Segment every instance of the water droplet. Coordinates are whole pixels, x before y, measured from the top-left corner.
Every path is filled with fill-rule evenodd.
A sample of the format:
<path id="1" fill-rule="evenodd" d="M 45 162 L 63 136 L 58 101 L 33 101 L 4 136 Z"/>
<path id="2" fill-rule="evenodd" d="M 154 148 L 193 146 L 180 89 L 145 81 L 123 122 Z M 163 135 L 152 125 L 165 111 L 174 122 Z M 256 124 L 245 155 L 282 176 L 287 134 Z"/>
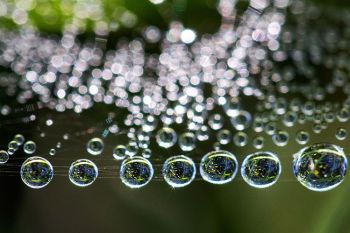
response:
<path id="1" fill-rule="evenodd" d="M 325 191 L 330 190 L 334 188 L 340 184 L 344 179 L 346 173 L 347 167 L 347 159 L 343 151 L 343 149 L 335 145 L 322 143 L 320 143 L 301 149 L 294 157 L 293 164 L 293 168 L 294 174 L 299 182 L 304 186 L 309 189 L 315 191 Z"/>
<path id="2" fill-rule="evenodd" d="M 72 163 L 69 169 L 68 175 L 71 182 L 75 185 L 81 187 L 85 187 L 90 185 L 97 179 L 98 175 L 98 169 L 96 165 L 91 161 L 86 159 L 81 159 Z"/>
<path id="3" fill-rule="evenodd" d="M 159 146 L 165 148 L 169 148 L 173 146 L 176 142 L 177 140 L 177 135 L 175 131 L 171 128 L 168 127 L 164 127 L 158 131 L 156 136 L 156 140 Z"/>
<path id="4" fill-rule="evenodd" d="M 220 144 L 225 145 L 229 143 L 230 143 L 232 135 L 230 131 L 226 129 L 222 129 L 224 130 L 220 130 L 217 135 L 217 140 L 218 140 Z"/>
<path id="5" fill-rule="evenodd" d="M 19 134 L 18 134 L 14 136 L 14 141 L 16 141 L 18 145 L 19 146 L 23 145 L 23 144 L 25 141 L 25 139 L 23 135 Z"/>
<path id="6" fill-rule="evenodd" d="M 154 171 L 151 163 L 146 159 L 142 157 L 136 156 L 135 157 L 129 158 L 124 160 L 121 166 L 120 173 L 120 177 L 123 183 L 127 186 L 131 188 L 140 188 L 148 184 L 151 180 L 153 176 Z"/>
<path id="7" fill-rule="evenodd" d="M 264 141 L 265 141 L 263 137 L 261 136 L 257 136 L 257 137 L 253 139 L 253 146 L 257 149 L 262 149 L 264 146 Z"/>
<path id="8" fill-rule="evenodd" d="M 87 146 L 87 152 L 91 154 L 92 155 L 99 155 L 103 152 L 104 148 L 104 144 L 102 140 L 99 138 L 92 138 L 92 139 L 88 141 Z"/>
<path id="9" fill-rule="evenodd" d="M 333 123 L 335 120 L 335 116 L 333 112 L 328 112 L 326 113 L 325 113 L 324 117 L 325 121 L 329 123 Z"/>
<path id="10" fill-rule="evenodd" d="M 313 127 L 313 132 L 317 134 L 318 134 L 322 131 L 322 127 L 321 124 L 314 124 Z"/>
<path id="11" fill-rule="evenodd" d="M 48 119 L 46 122 L 47 127 L 48 126 L 52 126 L 53 124 L 53 120 L 52 119 Z"/>
<path id="12" fill-rule="evenodd" d="M 234 135 L 233 140 L 234 144 L 239 147 L 243 147 L 247 145 L 248 141 L 248 135 L 244 132 L 240 132 L 242 131 L 238 132 Z"/>
<path id="13" fill-rule="evenodd" d="M 35 189 L 39 189 L 44 187 L 47 186 L 52 179 L 54 174 L 53 168 L 49 161 L 41 157 L 34 156 L 29 158 L 23 162 L 20 172 L 22 180 L 28 187 Z"/>
<path id="14" fill-rule="evenodd" d="M 252 117 L 250 113 L 246 111 L 241 110 L 235 117 L 231 118 L 231 122 L 235 129 L 239 131 L 247 129 L 250 125 L 252 120 Z"/>
<path id="15" fill-rule="evenodd" d="M 285 126 L 290 127 L 294 126 L 297 120 L 297 114 L 294 112 L 289 111 L 289 112 L 286 113 L 283 118 L 283 122 Z"/>
<path id="16" fill-rule="evenodd" d="M 238 168 L 238 164 L 237 160 L 235 156 L 229 152 L 225 151 L 213 151 L 206 154 L 202 159 L 200 165 L 200 173 L 203 179 L 209 183 L 218 184 L 223 184 L 227 183 L 231 181 L 235 178 Z"/>
<path id="17" fill-rule="evenodd" d="M 254 121 L 253 126 L 254 131 L 257 132 L 262 132 L 264 129 L 264 123 L 259 121 Z"/>
<path id="18" fill-rule="evenodd" d="M 218 130 L 222 128 L 223 126 L 223 119 L 221 115 L 219 114 L 215 114 L 211 116 L 210 117 L 208 121 L 208 125 L 214 130 Z"/>
<path id="19" fill-rule="evenodd" d="M 69 140 L 69 136 L 70 137 L 68 133 L 67 133 L 63 135 L 63 139 L 65 140 Z"/>
<path id="20" fill-rule="evenodd" d="M 277 131 L 272 137 L 273 142 L 278 146 L 282 147 L 288 144 L 289 138 L 289 134 L 285 131 Z"/>
<path id="21" fill-rule="evenodd" d="M 179 145 L 181 149 L 181 150 L 186 151 L 192 151 L 195 147 L 196 143 L 196 139 L 194 134 L 191 132 L 187 132 L 180 135 L 179 140 Z"/>
<path id="22" fill-rule="evenodd" d="M 202 126 L 201 127 L 197 133 L 197 135 L 196 135 L 198 140 L 201 141 L 205 141 L 209 139 L 209 130 L 207 126 L 204 125 Z"/>
<path id="23" fill-rule="evenodd" d="M 114 148 L 113 153 L 113 157 L 117 160 L 121 160 L 125 159 L 127 150 L 125 146 L 123 145 L 118 145 Z"/>
<path id="24" fill-rule="evenodd" d="M 154 116 L 150 115 L 146 117 L 145 122 L 142 126 L 142 129 L 146 132 L 150 132 L 154 130 L 157 124 L 156 124 L 157 122 Z"/>
<path id="25" fill-rule="evenodd" d="M 0 164 L 4 164 L 8 162 L 7 161 L 9 160 L 9 155 L 6 151 L 2 150 L 0 150 Z"/>
<path id="26" fill-rule="evenodd" d="M 335 135 L 338 140 L 344 140 L 346 139 L 348 134 L 346 129 L 341 127 L 336 130 L 336 134 Z"/>
<path id="27" fill-rule="evenodd" d="M 309 140 L 309 136 L 310 137 L 308 132 L 303 130 L 299 131 L 298 131 L 296 135 L 295 139 L 298 144 L 302 145 L 306 144 Z"/>
<path id="28" fill-rule="evenodd" d="M 136 155 L 138 153 L 138 149 L 139 149 L 137 145 L 137 142 L 135 141 L 130 141 L 126 147 L 126 154 L 131 157 Z"/>
<path id="29" fill-rule="evenodd" d="M 24 152 L 27 154 L 31 154 L 35 153 L 36 149 L 36 143 L 32 141 L 29 141 L 25 142 L 25 143 L 23 147 Z"/>
<path id="30" fill-rule="evenodd" d="M 265 125 L 265 129 L 263 130 L 267 133 L 265 134 L 272 135 L 276 132 L 277 127 L 275 122 L 269 122 L 269 123 Z"/>
<path id="31" fill-rule="evenodd" d="M 147 159 L 151 158 L 152 154 L 152 152 L 148 147 L 146 150 L 145 148 L 142 152 L 142 157 L 146 158 Z"/>
<path id="32" fill-rule="evenodd" d="M 337 117 L 338 121 L 343 122 L 345 122 L 349 120 L 350 116 L 350 111 L 347 109 L 344 108 L 342 109 L 338 112 Z"/>
<path id="33" fill-rule="evenodd" d="M 11 150 L 17 151 L 19 147 L 17 142 L 15 140 L 11 140 L 13 141 L 10 141 L 8 145 L 8 149 L 13 149 Z"/>
<path id="34" fill-rule="evenodd" d="M 241 174 L 245 182 L 251 186 L 257 188 L 265 188 L 270 186 L 276 183 L 281 173 L 281 165 L 277 155 L 270 152 L 258 152 L 247 156 L 244 160 L 242 164 L 241 170 Z"/>
<path id="35" fill-rule="evenodd" d="M 196 172 L 196 168 L 194 162 L 189 158 L 185 156 L 181 155 L 177 156 L 174 156 L 167 159 L 164 164 L 162 170 L 163 176 L 166 182 L 171 186 L 175 188 L 187 186 L 188 185 L 194 180 Z"/>
<path id="36" fill-rule="evenodd" d="M 11 148 L 7 150 L 7 153 L 10 155 L 12 155 L 17 151 L 12 148 Z"/>
<path id="37" fill-rule="evenodd" d="M 56 149 L 52 148 L 51 150 L 50 148 L 49 155 L 54 156 L 56 153 Z"/>

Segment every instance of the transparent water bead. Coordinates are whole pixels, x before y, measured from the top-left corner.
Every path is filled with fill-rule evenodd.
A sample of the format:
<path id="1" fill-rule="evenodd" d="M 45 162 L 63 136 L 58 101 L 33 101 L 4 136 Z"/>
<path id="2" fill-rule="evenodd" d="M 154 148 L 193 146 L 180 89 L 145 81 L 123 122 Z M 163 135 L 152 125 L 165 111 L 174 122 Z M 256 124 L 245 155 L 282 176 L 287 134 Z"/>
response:
<path id="1" fill-rule="evenodd" d="M 234 144 L 239 147 L 243 147 L 247 145 L 248 141 L 248 137 L 247 133 L 239 131 L 240 132 L 238 132 L 234 135 L 233 140 Z"/>
<path id="2" fill-rule="evenodd" d="M 127 148 L 123 145 L 118 145 L 114 148 L 113 153 L 113 155 L 114 159 L 118 160 L 122 160 L 126 158 L 127 154 Z"/>
<path id="3" fill-rule="evenodd" d="M 23 135 L 19 134 L 18 134 L 14 136 L 14 141 L 16 141 L 18 145 L 19 146 L 23 145 L 23 144 L 25 141 L 25 139 Z"/>
<path id="4" fill-rule="evenodd" d="M 147 159 L 151 158 L 152 154 L 152 153 L 151 149 L 147 148 L 143 150 L 142 153 L 142 157 L 146 158 Z"/>
<path id="5" fill-rule="evenodd" d="M 123 161 L 120 171 L 120 177 L 123 183 L 127 186 L 131 188 L 140 188 L 148 184 L 151 180 L 154 172 L 152 164 L 146 159 L 142 157 L 138 156 L 134 156 L 136 157 L 129 158 Z"/>
<path id="6" fill-rule="evenodd" d="M 316 191 L 325 191 L 330 190 L 334 188 L 340 184 L 344 179 L 346 172 L 348 164 L 347 159 L 343 151 L 343 149 L 338 146 L 331 144 L 323 143 L 320 143 L 304 148 L 297 153 L 294 157 L 293 164 L 293 168 L 294 174 L 297 179 L 302 185 L 311 190 Z"/>
<path id="7" fill-rule="evenodd" d="M 220 130 L 217 135 L 217 139 L 220 144 L 225 145 L 229 143 L 230 143 L 232 135 L 230 131 L 226 129 L 222 129 L 224 130 Z"/>
<path id="8" fill-rule="evenodd" d="M 233 180 L 237 173 L 238 167 L 238 163 L 236 157 L 231 153 L 227 151 L 213 151 L 206 154 L 202 159 L 200 165 L 200 173 L 203 179 L 209 183 L 218 184 L 224 184 L 229 182 Z"/>
<path id="9" fill-rule="evenodd" d="M 52 179 L 54 174 L 54 171 L 52 166 L 49 161 L 41 157 L 35 156 L 31 157 L 24 161 L 21 167 L 20 172 L 21 178 L 24 183 L 29 187 L 35 189 L 39 189 L 44 187 L 48 185 Z"/>
<path id="10" fill-rule="evenodd" d="M 257 149 L 262 149 L 264 147 L 264 143 L 265 141 L 264 137 L 260 136 L 258 136 L 254 138 L 253 141 L 253 146 Z"/>
<path id="11" fill-rule="evenodd" d="M 96 165 L 91 161 L 86 159 L 79 159 L 71 164 L 70 168 L 68 173 L 69 179 L 74 185 L 81 187 L 85 187 L 90 185 L 97 179 L 98 175 L 98 169 Z"/>
<path id="12" fill-rule="evenodd" d="M 274 154 L 270 152 L 258 152 L 247 156 L 244 160 L 242 164 L 241 170 L 241 174 L 245 182 L 251 186 L 257 188 L 265 188 L 270 186 L 277 182 L 282 170 L 280 161 L 278 157 Z"/>
<path id="13" fill-rule="evenodd" d="M 139 149 L 136 141 L 131 140 L 127 145 L 126 148 L 126 154 L 131 157 L 136 155 L 137 154 Z"/>
<path id="14" fill-rule="evenodd" d="M 210 116 L 208 120 L 208 125 L 214 130 L 218 130 L 222 128 L 223 126 L 224 121 L 223 118 L 220 114 L 215 114 L 211 116 Z"/>
<path id="15" fill-rule="evenodd" d="M 19 147 L 16 141 L 15 140 L 11 140 L 13 141 L 10 141 L 8 145 L 8 149 L 14 149 L 12 150 L 17 151 Z"/>
<path id="16" fill-rule="evenodd" d="M 194 180 L 196 173 L 196 168 L 194 163 L 193 160 L 188 157 L 181 155 L 177 156 L 174 156 L 167 159 L 164 163 L 162 171 L 163 176 L 166 182 L 171 186 L 175 188 L 183 187 L 188 185 Z"/>
<path id="17" fill-rule="evenodd" d="M 5 150 L 0 150 L 0 164 L 4 164 L 7 163 L 8 159 L 9 161 L 9 156 L 8 152 L 4 151 Z"/>
<path id="18" fill-rule="evenodd" d="M 176 143 L 177 139 L 177 135 L 175 131 L 171 128 L 167 127 L 164 127 L 158 131 L 156 135 L 156 140 L 159 146 L 165 148 L 169 148 L 171 147 Z"/>
<path id="19" fill-rule="evenodd" d="M 302 145 L 306 144 L 309 140 L 309 136 L 310 137 L 308 132 L 303 130 L 301 130 L 297 132 L 296 135 L 295 139 L 298 144 Z"/>
<path id="20" fill-rule="evenodd" d="M 231 122 L 235 129 L 239 131 L 247 129 L 251 124 L 252 120 L 252 118 L 251 114 L 247 111 L 240 110 L 238 113 L 235 117 L 231 118 Z"/>
<path id="21" fill-rule="evenodd" d="M 195 148 L 196 144 L 196 138 L 193 132 L 187 132 L 183 134 L 179 137 L 179 145 L 182 151 L 191 151 Z"/>
<path id="22" fill-rule="evenodd" d="M 104 148 L 104 142 L 99 138 L 92 138 L 92 139 L 88 141 L 87 146 L 87 152 L 92 155 L 99 155 L 103 152 Z"/>
<path id="23" fill-rule="evenodd" d="M 287 145 L 289 140 L 289 135 L 287 131 L 282 131 L 280 130 L 276 132 L 272 137 L 273 142 L 278 146 L 282 147 Z"/>
<path id="24" fill-rule="evenodd" d="M 292 111 L 288 112 L 284 115 L 283 120 L 283 124 L 288 127 L 291 127 L 295 125 L 297 120 L 297 114 L 294 112 L 290 112 Z"/>
<path id="25" fill-rule="evenodd" d="M 51 150 L 50 148 L 49 155 L 54 156 L 56 153 L 56 149 L 52 148 Z"/>
<path id="26" fill-rule="evenodd" d="M 338 140 L 344 140 L 346 139 L 348 134 L 346 129 L 341 127 L 336 130 L 336 134 L 335 135 Z"/>
<path id="27" fill-rule="evenodd" d="M 198 141 L 205 141 L 209 139 L 209 128 L 207 126 L 203 125 L 197 132 L 196 134 Z"/>
<path id="28" fill-rule="evenodd" d="M 12 148 L 11 148 L 7 150 L 7 153 L 10 155 L 12 155 L 17 151 Z"/>
<path id="29" fill-rule="evenodd" d="M 36 143 L 32 141 L 29 141 L 25 142 L 25 143 L 23 147 L 24 152 L 27 154 L 31 154 L 35 153 L 36 149 Z"/>

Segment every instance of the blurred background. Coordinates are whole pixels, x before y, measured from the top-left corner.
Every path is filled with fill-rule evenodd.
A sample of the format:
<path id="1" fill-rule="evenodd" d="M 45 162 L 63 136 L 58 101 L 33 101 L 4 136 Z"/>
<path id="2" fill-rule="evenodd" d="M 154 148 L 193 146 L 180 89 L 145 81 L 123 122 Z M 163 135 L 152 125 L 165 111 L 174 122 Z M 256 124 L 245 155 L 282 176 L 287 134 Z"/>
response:
<path id="1" fill-rule="evenodd" d="M 347 201 L 350 194 L 350 181 L 347 177 L 344 182 L 334 190 L 322 193 L 309 191 L 297 182 L 292 172 L 292 155 L 303 147 L 294 142 L 289 143 L 287 147 L 276 147 L 270 140 L 266 140 L 265 146 L 279 155 L 282 163 L 282 175 L 278 182 L 270 188 L 259 190 L 248 186 L 239 175 L 231 183 L 221 186 L 214 185 L 201 181 L 195 181 L 189 186 L 182 189 L 171 189 L 165 182 L 156 180 L 140 190 L 132 190 L 124 186 L 118 178 L 98 179 L 92 186 L 81 188 L 73 186 L 66 177 L 55 176 L 52 182 L 44 189 L 34 190 L 25 186 L 18 175 L 9 176 L 3 173 L 0 177 L 1 188 L 0 233 L 18 233 L 31 232 L 35 233 L 106 232 L 138 233 L 142 232 L 159 233 L 195 232 L 208 233 L 247 232 L 262 233 L 296 232 L 301 233 L 341 233 L 350 232 L 350 223 L 346 220 L 350 214 L 350 205 Z M 17 12 L 11 13 L 11 17 L 1 17 L 0 25 L 14 31 L 20 25 L 29 23 L 36 26 L 44 35 L 59 36 L 64 28 L 64 22 L 75 19 L 84 32 L 80 36 L 82 40 L 91 38 L 95 33 L 107 36 L 100 28 L 107 27 L 111 38 L 127 37 L 132 38 L 139 36 L 145 26 L 153 25 L 165 31 L 173 20 L 181 21 L 185 27 L 193 29 L 200 35 L 216 32 L 221 22 L 216 0 L 116 0 L 102 0 L 103 4 L 94 0 L 79 1 L 65 0 L 22 0 L 9 2 L 17 6 Z M 75 159 L 86 157 L 85 143 L 91 136 L 83 131 L 95 126 L 93 133 L 101 134 L 106 114 L 114 109 L 104 106 L 97 106 L 79 115 L 72 112 L 54 113 L 46 109 L 39 109 L 35 111 L 38 121 L 32 124 L 20 124 L 13 120 L 23 115 L 0 116 L 0 144 L 6 145 L 16 133 L 20 133 L 38 143 L 38 154 L 43 154 L 57 142 L 57 135 L 62 135 L 68 131 L 72 133 L 81 132 L 78 137 L 63 142 L 63 148 L 55 158 L 49 158 L 54 166 L 68 166 Z M 121 134 L 108 138 L 104 155 L 94 160 L 98 166 L 115 163 L 111 158 L 113 144 L 123 142 L 125 136 Z M 315 5 L 335 14 L 339 11 L 350 9 L 350 2 L 338 0 L 314 0 Z M 312 135 L 310 143 L 321 142 L 334 142 L 334 132 L 339 126 L 334 124 L 321 134 Z M 234 151 L 241 163 L 245 155 L 257 151 L 250 145 Z M 196 162 L 211 148 L 206 144 L 200 146 L 193 152 Z M 154 151 L 154 156 L 166 157 L 179 152 L 179 148 L 174 149 Z M 0 93 L 1 102 L 16 105 L 16 101 L 4 93 Z M 302 129 L 311 129 L 312 125 L 299 125 L 288 130 L 291 135 Z M 6 5 L 0 0 L 0 15 L 9 15 L 9 9 L 5 9 Z M 336 143 L 345 148 L 345 153 L 350 154 L 349 144 L 345 141 Z M 48 118 L 55 120 L 53 127 L 42 128 Z M 20 165 L 23 159 L 11 158 L 11 163 Z M 243 1 L 238 6 L 238 10 L 247 8 Z M 22 158 L 26 156 L 20 151 L 15 157 Z M 44 132 L 46 136 L 41 137 L 38 132 Z M 149 48 L 156 53 L 158 48 Z M 250 132 L 249 136 L 253 137 L 255 132 Z M 160 170 L 158 165 L 156 172 Z"/>

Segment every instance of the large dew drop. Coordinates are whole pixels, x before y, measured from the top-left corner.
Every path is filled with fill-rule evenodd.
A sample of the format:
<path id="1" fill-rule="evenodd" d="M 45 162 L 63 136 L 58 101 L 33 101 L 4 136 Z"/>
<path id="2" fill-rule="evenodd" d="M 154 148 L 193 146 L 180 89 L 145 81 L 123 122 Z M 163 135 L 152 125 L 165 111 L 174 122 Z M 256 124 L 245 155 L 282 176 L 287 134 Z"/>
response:
<path id="1" fill-rule="evenodd" d="M 23 182 L 29 187 L 35 189 L 39 189 L 44 187 L 48 185 L 52 179 L 54 174 L 54 171 L 52 166 L 49 161 L 41 157 L 40 157 L 34 156 L 36 157 L 31 157 L 24 161 L 21 167 L 20 174 Z"/>
<path id="2" fill-rule="evenodd" d="M 120 177 L 123 183 L 127 186 L 131 188 L 140 188 L 148 184 L 151 180 L 153 176 L 154 171 L 151 163 L 146 159 L 142 157 L 138 156 L 134 156 L 134 157 L 124 160 L 121 166 L 120 173 Z"/>
<path id="3" fill-rule="evenodd" d="M 238 168 L 238 164 L 237 160 L 235 156 L 229 152 L 225 151 L 212 151 L 205 155 L 202 159 L 200 165 L 200 173 L 203 179 L 209 183 L 218 184 L 223 184 L 227 183 L 231 181 L 235 178 Z"/>
<path id="4" fill-rule="evenodd" d="M 179 156 L 174 156 L 167 159 L 164 164 L 162 170 L 163 176 L 166 182 L 171 186 L 175 188 L 182 187 L 189 185 L 194 179 L 196 174 L 196 168 L 194 162 L 189 158 L 185 156 L 181 155 Z"/>
<path id="5" fill-rule="evenodd" d="M 241 174 L 245 182 L 251 186 L 257 188 L 265 188 L 270 186 L 276 183 L 281 173 L 281 165 L 277 155 L 270 152 L 258 152 L 247 156 L 244 160 L 242 164 L 241 170 Z"/>
<path id="6" fill-rule="evenodd" d="M 95 181 L 98 176 L 98 169 L 96 165 L 91 161 L 86 159 L 81 159 L 72 163 L 69 170 L 68 175 L 71 182 L 75 185 L 81 187 L 85 187 L 90 185 Z"/>
<path id="7" fill-rule="evenodd" d="M 315 191 L 325 191 L 330 190 L 334 188 L 340 184 L 344 179 L 346 172 L 348 164 L 347 159 L 343 151 L 343 149 L 333 144 L 319 143 L 305 148 L 300 151 L 296 154 L 293 162 L 293 166 L 294 174 L 299 182 L 304 186 L 309 189 Z"/>

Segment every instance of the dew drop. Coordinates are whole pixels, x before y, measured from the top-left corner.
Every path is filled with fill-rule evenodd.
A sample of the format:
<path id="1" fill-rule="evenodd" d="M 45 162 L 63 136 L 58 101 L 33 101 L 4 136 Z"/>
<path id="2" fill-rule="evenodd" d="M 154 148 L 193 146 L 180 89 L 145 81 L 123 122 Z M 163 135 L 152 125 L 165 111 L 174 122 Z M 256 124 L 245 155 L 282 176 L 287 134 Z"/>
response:
<path id="1" fill-rule="evenodd" d="M 273 142 L 278 146 L 282 147 L 287 145 L 289 140 L 289 134 L 285 131 L 280 131 L 282 130 L 278 131 L 272 136 L 272 138 Z"/>
<path id="2" fill-rule="evenodd" d="M 227 183 L 231 181 L 235 178 L 238 168 L 238 164 L 237 160 L 235 156 L 229 152 L 225 151 L 213 151 L 206 154 L 202 159 L 200 165 L 200 173 L 203 179 L 209 183 L 218 184 L 223 184 Z"/>
<path id="3" fill-rule="evenodd" d="M 81 187 L 85 187 L 90 185 L 97 179 L 98 175 L 98 169 L 96 165 L 91 161 L 86 159 L 79 159 L 71 164 L 70 168 L 68 173 L 69 179 L 74 185 Z"/>
<path id="4" fill-rule="evenodd" d="M 301 130 L 297 132 L 296 135 L 295 139 L 298 144 L 303 145 L 307 144 L 309 140 L 309 136 L 310 137 L 308 132 L 303 130 Z"/>
<path id="5" fill-rule="evenodd" d="M 177 156 L 174 156 L 167 159 L 164 163 L 162 171 L 163 176 L 166 182 L 172 187 L 176 188 L 183 187 L 188 185 L 194 180 L 196 173 L 196 168 L 194 162 L 188 157 L 181 155 Z"/>
<path id="6" fill-rule="evenodd" d="M 0 164 L 4 164 L 8 162 L 7 161 L 9 160 L 9 155 L 6 151 L 2 150 L 0 150 Z"/>
<path id="7" fill-rule="evenodd" d="M 32 141 L 29 141 L 25 142 L 25 143 L 23 147 L 24 152 L 27 154 L 31 154 L 35 153 L 36 149 L 36 143 Z"/>
<path id="8" fill-rule="evenodd" d="M 123 145 L 118 145 L 114 148 L 113 153 L 113 157 L 117 160 L 122 160 L 126 158 L 127 154 L 127 148 Z"/>
<path id="9" fill-rule="evenodd" d="M 92 138 L 92 139 L 88 141 L 87 146 L 87 152 L 92 155 L 99 155 L 103 152 L 104 148 L 104 144 L 102 140 L 99 138 Z"/>
<path id="10" fill-rule="evenodd" d="M 297 179 L 302 185 L 311 190 L 316 191 L 325 191 L 330 190 L 334 188 L 340 184 L 344 179 L 348 165 L 347 160 L 342 148 L 332 144 L 320 143 L 301 149 L 294 157 L 293 164 L 293 168 L 294 174 Z"/>
<path id="11" fill-rule="evenodd" d="M 335 135 L 338 140 L 344 140 L 346 139 L 348 134 L 346 129 L 341 127 L 336 130 L 336 134 Z"/>
<path id="12" fill-rule="evenodd" d="M 193 132 L 187 132 L 180 135 L 179 140 L 179 145 L 182 151 L 191 151 L 195 148 L 196 144 L 196 138 Z"/>
<path id="13" fill-rule="evenodd" d="M 258 152 L 247 156 L 244 160 L 242 164 L 241 170 L 241 174 L 245 182 L 251 186 L 257 188 L 265 188 L 270 186 L 276 183 L 281 173 L 281 166 L 278 156 L 270 152 Z"/>
<path id="14" fill-rule="evenodd" d="M 142 157 L 136 156 L 124 160 L 121 166 L 120 173 L 120 177 L 123 183 L 127 186 L 131 188 L 140 188 L 148 184 L 151 180 L 153 176 L 154 171 L 151 163 L 146 159 Z"/>
<path id="15" fill-rule="evenodd" d="M 25 139 L 23 135 L 19 134 L 18 134 L 14 136 L 14 141 L 16 141 L 18 145 L 19 146 L 23 145 L 23 144 L 25 141 Z"/>
<path id="16" fill-rule="evenodd" d="M 177 140 L 177 135 L 175 131 L 171 128 L 168 127 L 164 127 L 158 131 L 156 136 L 156 140 L 159 146 L 165 148 L 169 148 L 173 146 L 176 142 Z"/>
<path id="17" fill-rule="evenodd" d="M 52 179 L 54 174 L 54 171 L 52 166 L 49 161 L 41 157 L 33 156 L 35 157 L 31 157 L 24 161 L 21 167 L 20 173 L 22 181 L 29 187 L 35 189 L 39 189 L 44 187 L 48 185 Z"/>
<path id="18" fill-rule="evenodd" d="M 234 144 L 239 147 L 243 147 L 247 145 L 248 141 L 248 135 L 244 132 L 238 131 L 240 132 L 238 132 L 234 135 L 233 140 Z"/>
<path id="19" fill-rule="evenodd" d="M 225 129 L 221 130 L 220 130 L 217 135 L 217 139 L 220 144 L 225 145 L 229 143 L 230 143 L 232 136 L 231 132 L 229 130 Z"/>

